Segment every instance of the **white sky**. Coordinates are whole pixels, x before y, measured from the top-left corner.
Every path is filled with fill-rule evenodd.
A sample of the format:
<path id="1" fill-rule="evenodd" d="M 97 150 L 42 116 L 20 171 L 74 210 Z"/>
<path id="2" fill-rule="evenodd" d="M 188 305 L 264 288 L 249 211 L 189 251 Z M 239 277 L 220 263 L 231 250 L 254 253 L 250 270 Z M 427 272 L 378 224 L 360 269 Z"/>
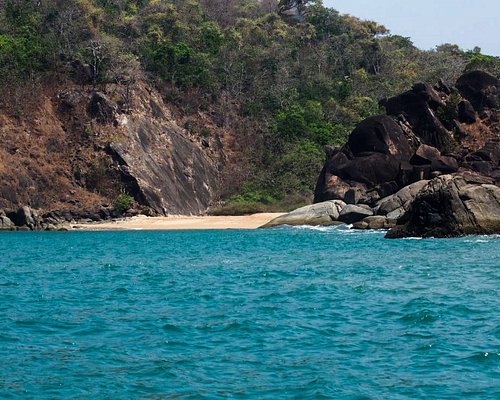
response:
<path id="1" fill-rule="evenodd" d="M 423 49 L 430 49 L 440 44 L 447 43 L 454 43 L 467 50 L 479 45 L 484 54 L 500 56 L 500 0 L 324 0 L 325 6 L 334 8 L 343 14 L 347 13 L 357 17 L 376 21 L 390 29 L 391 33 L 411 38 L 416 46 Z"/>

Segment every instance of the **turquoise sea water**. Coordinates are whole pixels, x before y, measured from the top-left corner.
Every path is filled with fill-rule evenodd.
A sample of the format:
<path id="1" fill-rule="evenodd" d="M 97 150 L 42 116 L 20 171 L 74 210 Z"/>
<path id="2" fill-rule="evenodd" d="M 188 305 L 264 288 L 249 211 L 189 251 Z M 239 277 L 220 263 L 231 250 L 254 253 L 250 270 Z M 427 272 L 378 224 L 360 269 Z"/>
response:
<path id="1" fill-rule="evenodd" d="M 73 399 L 229 399 L 500 399 L 500 237 L 473 237 L 449 240 L 383 240 L 383 233 L 349 231 L 342 228 L 288 228 L 265 231 L 10 233 L 0 235 L 0 398 Z"/>

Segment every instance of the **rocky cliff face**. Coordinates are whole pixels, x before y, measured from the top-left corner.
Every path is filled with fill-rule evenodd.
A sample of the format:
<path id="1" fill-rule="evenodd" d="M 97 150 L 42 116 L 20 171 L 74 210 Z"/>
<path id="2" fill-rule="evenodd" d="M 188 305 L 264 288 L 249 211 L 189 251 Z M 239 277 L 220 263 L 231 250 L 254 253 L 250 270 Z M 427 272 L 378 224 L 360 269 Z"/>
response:
<path id="1" fill-rule="evenodd" d="M 109 147 L 111 152 L 118 164 L 123 177 L 128 183 L 129 189 L 142 204 L 148 205 L 160 214 L 199 214 L 205 211 L 218 194 L 219 176 L 217 166 L 197 144 L 185 135 L 184 131 L 176 124 L 158 96 L 150 94 L 145 98 L 141 98 L 139 107 L 134 108 L 131 112 L 118 118 L 118 128 L 122 135 L 119 139 L 111 143 Z"/>
<path id="2" fill-rule="evenodd" d="M 381 105 L 385 107 L 387 115 L 376 116 L 363 121 L 352 133 L 346 146 L 342 148 L 327 148 L 327 160 L 318 181 L 315 193 L 315 202 L 339 199 L 354 204 L 361 203 L 374 206 L 378 200 L 394 193 L 413 182 L 469 169 L 491 178 L 498 186 L 500 178 L 500 80 L 483 72 L 476 71 L 463 75 L 457 82 L 455 87 L 448 87 L 441 82 L 433 87 L 423 84 L 417 84 L 409 91 L 393 98 L 382 100 Z"/>
<path id="3" fill-rule="evenodd" d="M 136 198 L 137 206 L 157 214 L 201 214 L 219 195 L 219 175 L 224 158 L 222 146 L 217 138 L 204 138 L 193 136 L 180 127 L 161 97 L 155 90 L 139 82 L 131 86 L 109 85 L 103 91 L 65 81 L 45 86 L 35 93 L 25 93 L 18 100 L 23 109 L 17 110 L 5 97 L 0 104 L 0 209 L 15 209 L 27 205 L 44 213 L 53 211 L 96 212 L 104 208 L 111 208 L 116 197 L 123 191 Z"/>

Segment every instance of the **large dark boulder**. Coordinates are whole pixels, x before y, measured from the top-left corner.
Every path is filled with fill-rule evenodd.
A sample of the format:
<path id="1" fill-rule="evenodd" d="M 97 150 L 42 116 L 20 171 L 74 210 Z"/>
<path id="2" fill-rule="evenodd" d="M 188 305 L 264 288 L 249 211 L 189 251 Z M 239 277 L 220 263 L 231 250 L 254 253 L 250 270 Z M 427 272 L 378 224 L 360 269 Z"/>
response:
<path id="1" fill-rule="evenodd" d="M 318 179 L 315 190 L 314 199 L 314 203 L 320 203 L 324 201 L 335 200 L 344 200 L 346 195 L 352 188 L 350 184 L 344 181 L 339 177 L 330 172 L 328 166 L 325 166 L 322 171 Z"/>
<path id="2" fill-rule="evenodd" d="M 346 180 L 354 181 L 374 186 L 387 182 L 395 180 L 399 173 L 400 160 L 394 156 L 378 153 L 367 153 L 365 155 L 355 158 L 337 169 L 339 176 Z"/>
<path id="3" fill-rule="evenodd" d="M 411 90 L 397 96 L 387 99 L 381 103 L 385 108 L 388 115 L 402 117 L 410 125 L 413 132 L 426 144 L 437 148 L 441 151 L 446 150 L 450 150 L 453 146 L 453 137 L 451 133 L 436 116 L 436 111 L 440 108 L 444 108 L 445 104 L 441 97 L 431 86 L 422 84 L 415 84 Z"/>
<path id="4" fill-rule="evenodd" d="M 383 195 L 394 193 L 398 188 L 397 184 L 393 185 L 401 174 L 401 167 L 403 163 L 411 158 L 419 144 L 418 139 L 410 132 L 405 132 L 398 123 L 388 116 L 381 115 L 366 119 L 358 125 L 351 134 L 348 140 L 348 144 L 342 149 L 326 148 L 327 159 L 317 184 L 315 194 L 315 202 L 337 199 L 344 200 L 347 193 L 352 197 L 352 188 L 357 189 L 356 200 L 348 201 L 356 203 L 362 198 L 372 198 L 364 194 L 372 189 Z"/>
<path id="5" fill-rule="evenodd" d="M 12 220 L 16 226 L 20 227 L 25 226 L 31 229 L 35 228 L 37 221 L 36 222 L 37 217 L 36 213 L 29 207 L 25 206 L 18 209 L 13 219 Z"/>
<path id="6" fill-rule="evenodd" d="M 348 144 L 350 150 L 354 156 L 363 156 L 373 153 L 378 153 L 392 157 L 400 161 L 404 159 L 409 159 L 415 150 L 399 125 L 390 117 L 384 115 L 380 115 L 365 119 L 355 128 L 349 137 Z"/>
<path id="7" fill-rule="evenodd" d="M 397 225 L 387 233 L 386 238 L 419 237 L 452 237 L 470 234 L 495 234 L 500 233 L 500 188 L 492 184 L 486 178 L 470 174 L 457 174 L 453 175 L 444 175 L 432 180 L 418 193 L 408 212 L 406 225 Z"/>
<path id="8" fill-rule="evenodd" d="M 500 106 L 500 80 L 493 76 L 483 71 L 472 71 L 461 76 L 457 81 L 456 86 L 462 96 L 470 102 L 476 111 L 481 112 L 487 109 L 498 109 Z"/>

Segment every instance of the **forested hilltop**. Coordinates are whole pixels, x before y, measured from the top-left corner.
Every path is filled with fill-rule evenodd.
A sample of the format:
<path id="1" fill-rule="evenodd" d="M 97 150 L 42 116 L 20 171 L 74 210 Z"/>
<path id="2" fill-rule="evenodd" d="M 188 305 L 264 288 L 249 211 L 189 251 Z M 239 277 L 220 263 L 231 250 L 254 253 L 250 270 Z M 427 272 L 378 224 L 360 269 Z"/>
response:
<path id="1" fill-rule="evenodd" d="M 46 209 L 64 206 L 73 200 L 39 195 L 59 179 L 49 174 L 61 175 L 59 189 L 65 185 L 81 202 L 80 207 L 101 204 L 126 192 L 140 202 L 147 203 L 148 195 L 138 190 L 142 177 L 132 179 L 125 172 L 134 169 L 126 154 L 140 154 L 125 147 L 121 129 L 141 113 L 155 115 L 159 125 L 166 111 L 156 103 L 164 102 L 172 117 L 184 129 L 189 140 L 200 144 L 200 152 L 207 153 L 222 181 L 222 189 L 210 191 L 211 200 L 222 196 L 229 210 L 292 206 L 311 198 L 315 182 L 324 161 L 324 145 L 343 145 L 352 130 L 362 119 L 380 113 L 378 101 L 408 89 L 416 82 L 454 82 L 465 71 L 481 69 L 496 75 L 500 74 L 500 59 L 482 54 L 480 49 L 464 50 L 453 44 L 443 44 L 430 51 L 417 50 L 409 38 L 391 34 L 384 26 L 345 15 L 322 5 L 321 1 L 222 0 L 0 0 L 0 115 L 2 142 L 0 172 L 2 181 L 11 186 L 2 188 L 3 207 L 26 203 Z M 50 128 L 33 128 L 32 121 L 36 108 L 42 107 L 46 116 L 52 108 L 62 129 L 56 138 L 44 137 L 44 145 L 34 153 L 23 148 L 24 137 L 13 137 L 22 131 L 27 135 L 38 129 L 50 136 Z M 159 100 L 143 112 L 139 105 L 154 88 Z M 92 97 L 90 105 L 83 107 L 70 96 L 85 93 Z M 188 183 L 196 179 L 196 168 L 184 165 L 182 173 Z M 47 154 L 54 152 L 68 154 L 68 160 L 54 162 Z M 201 212 L 204 204 L 192 205 L 193 212 Z M 136 130 L 152 132 L 141 122 Z M 26 179 L 14 176 L 26 168 Z M 80 111 L 89 115 L 87 119 L 75 116 Z M 50 106 L 40 99 L 44 96 L 52 102 Z M 164 162 L 184 157 L 182 153 Z M 8 170 L 14 158 L 18 164 Z M 166 195 L 155 193 L 163 201 Z"/>

